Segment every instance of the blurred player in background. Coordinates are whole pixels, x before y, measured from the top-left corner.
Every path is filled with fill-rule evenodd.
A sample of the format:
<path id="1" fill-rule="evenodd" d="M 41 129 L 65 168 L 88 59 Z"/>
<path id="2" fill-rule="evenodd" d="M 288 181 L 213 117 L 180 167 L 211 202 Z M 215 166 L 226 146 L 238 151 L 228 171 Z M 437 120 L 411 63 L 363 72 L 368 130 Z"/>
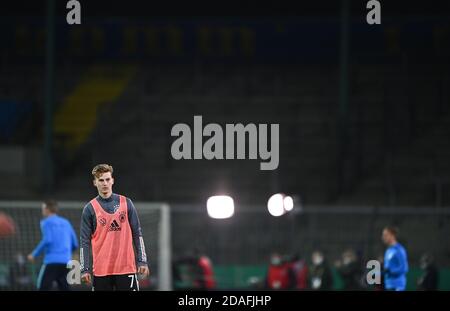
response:
<path id="1" fill-rule="evenodd" d="M 30 271 L 26 261 L 26 257 L 21 252 L 17 252 L 14 257 L 14 261 L 9 270 L 10 274 L 10 282 L 12 290 L 34 290 L 34 282 L 32 278 L 32 275 Z"/>
<path id="2" fill-rule="evenodd" d="M 98 196 L 90 201 L 84 208 L 82 215 L 80 234 L 81 245 L 80 250 L 81 278 L 84 283 L 93 283 L 93 289 L 97 291 L 108 290 L 139 290 L 137 272 L 145 277 L 149 275 L 146 253 L 139 220 L 137 212 L 131 200 L 121 195 L 112 192 L 112 187 L 114 183 L 113 172 L 113 167 L 107 164 L 99 164 L 92 169 L 93 185 L 98 189 Z M 91 267 L 90 263 L 91 245 L 93 261 L 92 268 L 93 280 L 91 280 Z M 134 247 L 137 253 L 136 259 Z"/>
<path id="3" fill-rule="evenodd" d="M 173 265 L 174 269 L 174 276 L 176 277 L 176 281 L 180 282 L 184 278 L 189 280 L 191 289 L 198 290 L 214 290 L 216 287 L 216 283 L 212 261 L 199 247 L 195 247 L 190 253 L 174 261 Z M 182 266 L 187 268 L 186 274 L 182 276 L 181 270 Z"/>
<path id="4" fill-rule="evenodd" d="M 398 229 L 391 226 L 384 227 L 382 234 L 382 240 L 388 248 L 386 249 L 384 257 L 384 289 L 389 290 L 402 291 L 406 289 L 406 274 L 409 268 L 408 267 L 407 254 L 405 248 L 397 241 Z"/>
<path id="5" fill-rule="evenodd" d="M 333 286 L 333 277 L 331 269 L 327 261 L 323 252 L 317 250 L 312 253 L 311 259 L 312 263 L 310 270 L 310 288 L 313 290 L 331 290 Z"/>
<path id="6" fill-rule="evenodd" d="M 358 256 L 353 249 L 349 248 L 343 252 L 340 260 L 335 261 L 335 266 L 337 271 L 341 277 L 343 282 L 343 290 L 353 291 L 362 289 L 362 285 L 361 281 L 363 278 L 363 273 Z"/>
<path id="7" fill-rule="evenodd" d="M 438 290 L 439 278 L 439 274 L 438 269 L 435 263 L 434 257 L 430 253 L 426 253 L 421 256 L 420 261 L 420 266 L 422 270 L 422 274 L 417 281 L 417 289 L 425 291 L 434 291 Z"/>
<path id="8" fill-rule="evenodd" d="M 280 254 L 274 251 L 271 256 L 266 279 L 266 288 L 272 290 L 286 290 L 295 288 L 295 275 L 291 267 L 292 266 L 291 262 L 284 260 Z"/>
<path id="9" fill-rule="evenodd" d="M 290 262 L 290 268 L 293 274 L 294 278 L 294 285 L 293 287 L 298 290 L 306 290 L 308 286 L 308 267 L 306 262 L 298 253 L 293 255 L 289 262 Z"/>
<path id="10" fill-rule="evenodd" d="M 32 253 L 28 255 L 28 260 L 33 262 L 35 258 L 44 251 L 45 252 L 44 261 L 39 274 L 37 282 L 37 286 L 38 290 L 51 290 L 54 281 L 56 282 L 59 290 L 70 290 L 69 286 L 67 282 L 67 275 L 69 271 L 66 265 L 71 260 L 72 252 L 78 248 L 78 244 L 75 232 L 69 221 L 61 216 L 57 215 L 57 202 L 50 200 L 42 203 L 42 214 L 44 218 L 40 223 L 42 235 L 42 239 Z"/>
<path id="11" fill-rule="evenodd" d="M 194 282 L 196 283 L 196 287 L 203 290 L 213 290 L 216 286 L 216 282 L 214 276 L 213 268 L 211 260 L 208 256 L 201 252 L 199 248 L 195 249 L 197 260 L 197 265 L 199 268 L 200 273 L 197 278 Z"/>

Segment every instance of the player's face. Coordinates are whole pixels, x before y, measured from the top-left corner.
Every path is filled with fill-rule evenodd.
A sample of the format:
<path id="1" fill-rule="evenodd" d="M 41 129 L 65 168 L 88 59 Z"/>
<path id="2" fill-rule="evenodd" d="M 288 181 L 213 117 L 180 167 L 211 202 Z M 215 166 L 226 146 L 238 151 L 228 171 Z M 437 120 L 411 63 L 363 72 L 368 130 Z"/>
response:
<path id="1" fill-rule="evenodd" d="M 102 174 L 94 179 L 94 186 L 97 187 L 98 193 L 103 197 L 108 197 L 111 195 L 112 191 L 112 187 L 114 183 L 114 180 L 110 172 L 108 172 Z"/>
<path id="2" fill-rule="evenodd" d="M 382 233 L 382 239 L 384 243 L 388 245 L 390 244 L 392 239 L 392 235 L 389 231 L 389 230 L 384 229 Z"/>
<path id="3" fill-rule="evenodd" d="M 45 204 L 42 204 L 41 207 L 42 214 L 44 217 L 48 216 L 49 212 L 48 213 L 48 209 L 47 209 Z"/>

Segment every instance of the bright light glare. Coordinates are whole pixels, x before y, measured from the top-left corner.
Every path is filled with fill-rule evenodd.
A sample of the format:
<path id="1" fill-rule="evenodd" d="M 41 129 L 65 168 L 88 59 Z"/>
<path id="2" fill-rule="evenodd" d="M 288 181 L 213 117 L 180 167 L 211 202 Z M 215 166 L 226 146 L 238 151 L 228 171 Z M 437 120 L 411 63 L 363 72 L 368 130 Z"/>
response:
<path id="1" fill-rule="evenodd" d="M 284 209 L 288 212 L 292 210 L 294 206 L 294 203 L 292 197 L 289 196 L 285 196 L 283 202 L 284 200 Z"/>
<path id="2" fill-rule="evenodd" d="M 283 215 L 285 212 L 283 205 L 283 195 L 278 193 L 271 196 L 268 201 L 268 210 L 271 215 L 277 217 Z"/>
<path id="3" fill-rule="evenodd" d="M 208 214 L 211 218 L 220 219 L 224 219 L 232 217 L 234 213 L 234 201 L 230 196 L 220 195 L 218 196 L 211 196 L 207 201 L 207 210 Z"/>

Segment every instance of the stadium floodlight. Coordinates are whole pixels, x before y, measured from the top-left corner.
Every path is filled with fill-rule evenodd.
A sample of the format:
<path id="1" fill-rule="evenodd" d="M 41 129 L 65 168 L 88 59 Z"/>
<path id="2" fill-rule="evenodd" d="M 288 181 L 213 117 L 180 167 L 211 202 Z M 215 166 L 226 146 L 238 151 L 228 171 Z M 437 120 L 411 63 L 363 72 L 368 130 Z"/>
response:
<path id="1" fill-rule="evenodd" d="M 229 196 L 223 195 L 218 195 L 216 196 L 212 196 L 208 198 L 207 203 L 207 210 L 208 214 L 211 218 L 220 219 L 224 219 L 232 217 L 234 213 L 234 203 L 233 199 Z"/>
<path id="2" fill-rule="evenodd" d="M 293 198 L 282 193 L 278 193 L 271 196 L 268 201 L 268 210 L 271 215 L 277 217 L 281 216 L 286 213 L 293 210 L 294 206 L 294 202 Z"/>
<path id="3" fill-rule="evenodd" d="M 283 195 L 279 193 L 278 193 L 271 196 L 268 201 L 268 209 L 269 213 L 273 216 L 278 217 L 284 214 L 285 212 L 283 199 Z"/>
<path id="4" fill-rule="evenodd" d="M 283 198 L 284 208 L 286 212 L 287 212 L 291 211 L 294 207 L 294 202 L 292 197 L 291 196 L 287 196 Z"/>

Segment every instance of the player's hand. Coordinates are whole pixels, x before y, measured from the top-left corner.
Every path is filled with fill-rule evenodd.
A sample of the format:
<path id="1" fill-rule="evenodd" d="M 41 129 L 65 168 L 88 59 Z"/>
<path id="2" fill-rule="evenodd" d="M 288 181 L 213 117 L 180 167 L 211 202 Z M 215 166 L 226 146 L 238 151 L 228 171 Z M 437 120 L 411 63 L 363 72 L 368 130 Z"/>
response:
<path id="1" fill-rule="evenodd" d="M 91 283 L 91 274 L 89 272 L 85 272 L 87 273 L 83 273 L 81 276 L 81 279 L 82 283 L 89 284 Z"/>
<path id="2" fill-rule="evenodd" d="M 147 265 L 143 265 L 138 267 L 138 273 L 144 277 L 148 277 L 150 273 L 149 269 Z"/>
<path id="3" fill-rule="evenodd" d="M 30 262 L 34 262 L 34 256 L 31 254 L 30 253 L 27 257 L 27 258 Z"/>

